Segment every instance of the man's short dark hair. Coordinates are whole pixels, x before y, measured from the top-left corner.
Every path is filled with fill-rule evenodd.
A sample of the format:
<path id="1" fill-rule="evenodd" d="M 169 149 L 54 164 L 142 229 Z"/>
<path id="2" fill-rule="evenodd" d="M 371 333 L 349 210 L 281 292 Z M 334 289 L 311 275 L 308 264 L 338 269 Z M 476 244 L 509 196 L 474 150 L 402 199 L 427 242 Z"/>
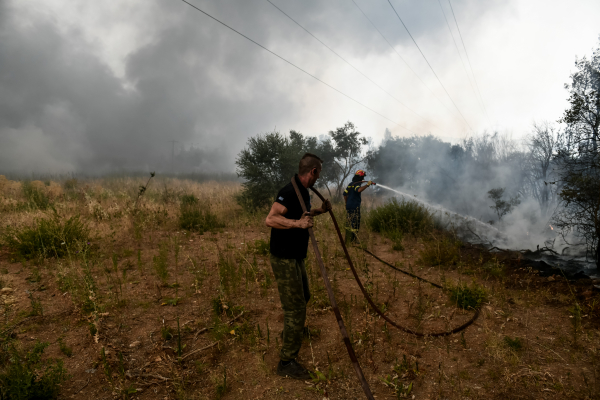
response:
<path id="1" fill-rule="evenodd" d="M 313 154 L 309 153 L 305 153 L 300 161 L 299 166 L 299 170 L 298 174 L 301 176 L 309 173 L 312 169 L 321 167 L 323 161 L 317 156 Z"/>

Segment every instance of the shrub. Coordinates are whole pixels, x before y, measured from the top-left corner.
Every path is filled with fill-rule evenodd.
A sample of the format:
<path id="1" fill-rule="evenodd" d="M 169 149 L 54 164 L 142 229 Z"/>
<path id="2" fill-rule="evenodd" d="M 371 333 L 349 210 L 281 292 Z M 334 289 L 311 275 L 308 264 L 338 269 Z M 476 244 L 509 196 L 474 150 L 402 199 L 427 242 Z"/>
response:
<path id="1" fill-rule="evenodd" d="M 415 234 L 431 231 L 434 225 L 434 219 L 430 211 L 416 202 L 403 200 L 399 201 L 394 198 L 385 204 L 370 211 L 367 217 L 367 224 L 373 231 L 392 236 L 396 232 Z"/>
<path id="2" fill-rule="evenodd" d="M 424 249 L 420 252 L 420 261 L 425 264 L 433 266 L 442 265 L 449 265 L 454 264 L 459 261 L 460 255 L 459 251 L 460 243 L 448 237 L 445 237 L 441 240 L 435 240 L 426 244 Z"/>
<path id="3" fill-rule="evenodd" d="M 89 229 L 85 223 L 81 221 L 79 215 L 74 216 L 63 222 L 56 212 L 49 218 L 37 220 L 34 226 L 21 228 L 7 227 L 4 234 L 3 239 L 4 244 L 13 252 L 20 255 L 25 258 L 32 258 L 38 256 L 50 256 L 63 257 L 71 252 L 87 243 L 89 239 Z"/>
<path id="4" fill-rule="evenodd" d="M 450 285 L 446 288 L 449 294 L 450 300 L 462 309 L 478 309 L 486 299 L 487 295 L 485 289 L 474 282 L 469 286 L 463 283 L 460 283 L 456 285 Z"/>
<path id="5" fill-rule="evenodd" d="M 9 355 L 0 370 L 0 398 L 8 400 L 35 399 L 37 400 L 56 399 L 59 393 L 61 383 L 67 380 L 69 377 L 65 368 L 64 368 L 62 360 L 48 360 L 42 361 L 42 356 L 45 349 L 49 344 L 44 342 L 39 342 L 34 345 L 32 349 L 26 353 L 20 350 L 12 344 L 7 348 Z"/>
<path id="6" fill-rule="evenodd" d="M 29 181 L 24 181 L 22 184 L 22 190 L 23 194 L 27 201 L 30 207 L 36 208 L 41 210 L 45 210 L 50 207 L 50 201 L 48 197 L 44 191 L 35 186 Z"/>
<path id="7" fill-rule="evenodd" d="M 219 221 L 215 214 L 211 213 L 210 209 L 201 207 L 197 203 L 197 199 L 192 195 L 188 195 L 192 197 L 182 196 L 187 199 L 180 204 L 179 227 L 182 229 L 196 231 L 203 233 L 206 231 L 212 231 L 223 226 Z"/>

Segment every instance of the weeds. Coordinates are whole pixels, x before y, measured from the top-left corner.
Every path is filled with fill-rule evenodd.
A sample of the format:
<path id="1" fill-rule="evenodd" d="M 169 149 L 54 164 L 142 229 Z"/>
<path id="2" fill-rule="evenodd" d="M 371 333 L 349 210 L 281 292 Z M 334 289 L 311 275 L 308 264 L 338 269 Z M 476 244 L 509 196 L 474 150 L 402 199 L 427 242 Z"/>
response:
<path id="1" fill-rule="evenodd" d="M 460 258 L 460 253 L 459 251 L 460 243 L 447 236 L 439 240 L 433 240 L 425 245 L 425 249 L 420 252 L 420 261 L 426 265 L 437 266 L 446 266 L 456 264 Z"/>
<path id="2" fill-rule="evenodd" d="M 44 192 L 44 191 L 34 185 L 29 181 L 22 181 L 22 191 L 24 196 L 27 200 L 29 206 L 36 209 L 43 210 L 48 209 L 51 205 L 50 201 L 48 197 Z"/>
<path id="3" fill-rule="evenodd" d="M 37 342 L 32 349 L 26 352 L 20 350 L 11 343 L 8 347 L 8 356 L 0 369 L 0 398 L 9 400 L 16 399 L 35 399 L 44 400 L 56 399 L 60 393 L 61 384 L 70 378 L 61 360 L 47 359 L 42 361 L 42 356 L 46 348 L 49 344 L 45 342 Z"/>
<path id="4" fill-rule="evenodd" d="M 82 246 L 89 242 L 89 229 L 87 225 L 81 221 L 79 215 L 74 216 L 63 222 L 58 214 L 56 212 L 49 218 L 37 220 L 34 226 L 21 228 L 7 227 L 2 239 L 3 243 L 13 252 L 27 259 L 50 256 L 63 257 L 70 253 L 74 253 L 78 246 Z"/>
<path id="5" fill-rule="evenodd" d="M 429 232 L 434 228 L 434 219 L 431 213 L 427 209 L 415 202 L 402 200 L 400 201 L 394 198 L 382 206 L 376 208 L 369 213 L 367 219 L 367 224 L 373 231 L 385 234 L 391 235 L 395 232 L 414 234 Z"/>
<path id="6" fill-rule="evenodd" d="M 153 264 L 154 270 L 158 278 L 159 278 L 163 285 L 166 285 L 169 274 L 168 271 L 168 264 L 169 242 L 162 242 L 159 246 L 159 254 L 153 257 Z"/>
<path id="7" fill-rule="evenodd" d="M 456 285 L 448 284 L 446 288 L 452 302 L 456 304 L 457 307 L 464 309 L 478 309 L 487 298 L 487 294 L 484 288 L 476 283 L 474 281 L 470 286 L 464 283 L 460 283 Z"/>
<path id="8" fill-rule="evenodd" d="M 183 196 L 180 208 L 179 219 L 178 224 L 179 228 L 191 231 L 196 231 L 200 233 L 203 233 L 207 231 L 213 231 L 223 226 L 219 221 L 216 215 L 211 212 L 209 208 L 200 206 L 196 198 L 193 195 Z M 183 199 L 187 199 L 184 202 Z"/>
<path id="9" fill-rule="evenodd" d="M 510 349 L 516 352 L 518 352 L 522 350 L 524 346 L 522 341 L 520 338 L 516 337 L 513 339 L 508 336 L 505 336 L 503 340 L 504 344 Z"/>
<path id="10" fill-rule="evenodd" d="M 223 379 L 222 383 L 218 382 L 215 388 L 216 394 L 216 399 L 219 400 L 226 394 L 228 388 L 227 387 L 227 377 L 226 368 L 224 368 L 223 373 Z"/>
<path id="11" fill-rule="evenodd" d="M 68 357 L 71 357 L 73 353 L 72 347 L 70 347 L 67 345 L 62 337 L 59 337 L 58 340 L 59 348 L 61 352 L 62 353 Z"/>

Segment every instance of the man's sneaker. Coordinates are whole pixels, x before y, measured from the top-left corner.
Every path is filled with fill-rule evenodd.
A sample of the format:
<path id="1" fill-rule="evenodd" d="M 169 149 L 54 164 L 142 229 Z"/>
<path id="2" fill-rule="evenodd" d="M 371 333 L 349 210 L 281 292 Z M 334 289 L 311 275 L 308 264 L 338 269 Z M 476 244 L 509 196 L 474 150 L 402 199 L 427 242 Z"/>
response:
<path id="1" fill-rule="evenodd" d="M 295 379 L 302 380 L 310 380 L 311 376 L 307 370 L 295 360 L 291 360 L 288 365 L 283 365 L 281 360 L 278 364 L 277 369 L 277 374 L 281 376 L 288 377 Z"/>

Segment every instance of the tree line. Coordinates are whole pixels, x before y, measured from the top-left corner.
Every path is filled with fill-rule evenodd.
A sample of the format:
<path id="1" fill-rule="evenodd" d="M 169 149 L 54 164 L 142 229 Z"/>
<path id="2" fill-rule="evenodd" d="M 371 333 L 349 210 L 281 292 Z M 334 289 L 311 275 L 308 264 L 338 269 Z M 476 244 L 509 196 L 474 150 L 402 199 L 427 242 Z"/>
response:
<path id="1" fill-rule="evenodd" d="M 357 168 L 366 168 L 370 178 L 412 194 L 417 194 L 457 212 L 479 218 L 491 223 L 500 223 L 520 204 L 536 204 L 536 215 L 554 225 L 567 240 L 575 236 L 586 243 L 596 262 L 600 264 L 600 157 L 598 150 L 600 119 L 600 45 L 589 58 L 577 59 L 569 84 L 564 86 L 569 95 L 569 106 L 555 123 L 547 122 L 535 123 L 524 139 L 519 141 L 498 133 L 486 133 L 465 139 L 460 144 L 451 144 L 433 136 L 392 137 L 388 130 L 381 144 L 372 149 L 353 123 L 348 122 L 319 139 L 293 131 L 287 136 L 274 132 L 250 138 L 246 148 L 240 152 L 236 161 L 238 175 L 244 179 L 244 188 L 238 200 L 245 208 L 254 209 L 270 205 L 278 189 L 285 185 L 297 170 L 297 162 L 306 151 L 316 154 L 324 160 L 320 184 L 334 200 L 340 200 L 346 183 Z"/>

